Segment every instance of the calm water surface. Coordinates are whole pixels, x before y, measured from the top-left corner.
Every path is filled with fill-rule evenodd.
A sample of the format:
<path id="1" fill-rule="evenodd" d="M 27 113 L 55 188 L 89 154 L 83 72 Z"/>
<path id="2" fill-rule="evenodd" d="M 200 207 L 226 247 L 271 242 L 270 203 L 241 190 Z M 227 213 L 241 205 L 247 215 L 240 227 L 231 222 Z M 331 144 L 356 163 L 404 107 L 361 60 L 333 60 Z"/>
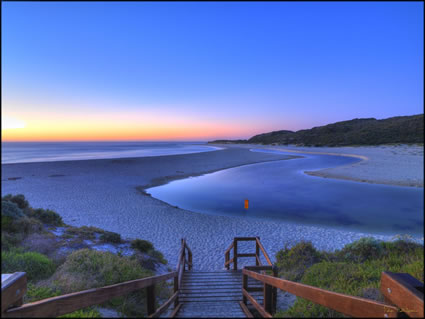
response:
<path id="1" fill-rule="evenodd" d="M 337 156 L 301 154 L 306 158 L 255 164 L 229 169 L 201 176 L 175 181 L 165 185 L 148 189 L 153 196 L 166 202 L 192 211 L 210 214 L 242 216 L 248 218 L 265 218 L 278 219 L 299 224 L 306 224 L 326 226 L 348 230 L 361 231 L 385 234 L 409 234 L 416 237 L 423 237 L 424 216 L 424 192 L 423 188 L 417 188 L 379 185 L 309 176 L 302 172 L 337 166 L 355 162 L 359 159 Z M 249 210 L 244 209 L 244 199 L 249 199 Z M 288 154 L 292 153 L 278 152 Z"/>
<path id="2" fill-rule="evenodd" d="M 76 160 L 135 157 L 154 156 L 193 153 L 217 150 L 218 147 L 207 146 L 202 142 L 58 142 L 2 142 L 2 163 L 48 162 L 53 161 Z"/>

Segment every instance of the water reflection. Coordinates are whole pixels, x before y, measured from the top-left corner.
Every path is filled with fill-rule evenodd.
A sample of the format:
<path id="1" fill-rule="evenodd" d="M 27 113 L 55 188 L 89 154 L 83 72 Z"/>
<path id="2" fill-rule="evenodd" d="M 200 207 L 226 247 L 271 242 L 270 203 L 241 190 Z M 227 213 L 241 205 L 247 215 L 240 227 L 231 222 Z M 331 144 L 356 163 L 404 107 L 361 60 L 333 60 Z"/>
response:
<path id="1" fill-rule="evenodd" d="M 244 217 L 281 219 L 287 222 L 327 226 L 351 230 L 388 234 L 406 233 L 423 238 L 424 211 L 423 188 L 416 188 L 369 184 L 342 180 L 325 179 L 306 175 L 302 172 L 353 163 L 359 159 L 337 156 L 302 154 L 305 158 L 248 165 L 188 179 L 175 181 L 163 186 L 155 187 L 148 190 L 153 196 L 166 202 L 192 211 L 211 214 L 244 216 Z M 244 209 L 244 199 L 249 199 L 249 210 Z"/>

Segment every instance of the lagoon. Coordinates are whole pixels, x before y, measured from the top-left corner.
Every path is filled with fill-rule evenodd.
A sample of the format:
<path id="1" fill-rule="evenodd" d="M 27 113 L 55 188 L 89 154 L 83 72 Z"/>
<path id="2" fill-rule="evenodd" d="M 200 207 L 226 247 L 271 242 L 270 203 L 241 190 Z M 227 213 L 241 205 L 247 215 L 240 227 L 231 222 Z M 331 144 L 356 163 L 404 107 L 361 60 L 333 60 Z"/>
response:
<path id="1" fill-rule="evenodd" d="M 352 231 L 358 231 L 389 235 L 406 234 L 416 237 L 423 237 L 423 227 L 424 193 L 423 188 L 418 188 L 372 184 L 341 180 L 328 179 L 307 175 L 303 172 L 350 164 L 358 161 L 358 159 L 341 156 L 302 154 L 303 158 L 247 165 L 196 177 L 173 181 L 168 184 L 147 189 L 152 196 L 175 206 L 199 213 L 247 218 L 276 219 L 295 224 L 321 226 Z M 244 199 L 249 199 L 249 209 L 244 208 Z M 293 154 L 280 151 L 266 151 L 278 154 Z"/>

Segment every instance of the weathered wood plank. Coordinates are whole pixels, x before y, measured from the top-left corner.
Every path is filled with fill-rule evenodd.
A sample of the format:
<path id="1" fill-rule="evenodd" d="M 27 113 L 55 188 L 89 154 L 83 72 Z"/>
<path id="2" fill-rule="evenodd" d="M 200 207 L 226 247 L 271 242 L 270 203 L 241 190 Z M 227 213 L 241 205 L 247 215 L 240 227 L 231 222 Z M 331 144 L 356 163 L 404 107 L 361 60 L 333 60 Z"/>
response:
<path id="1" fill-rule="evenodd" d="M 177 315 L 179 311 L 182 306 L 182 303 L 180 303 L 176 306 L 175 306 L 174 310 L 172 312 L 169 317 L 172 318 L 176 317 L 176 315 Z"/>
<path id="2" fill-rule="evenodd" d="M 269 265 L 272 266 L 272 263 L 265 249 L 261 243 L 259 239 L 260 238 L 256 238 L 256 242 L 257 242 L 259 247 L 263 253 L 264 256 Z"/>
<path id="3" fill-rule="evenodd" d="M 364 298 L 356 297 L 329 291 L 323 289 L 294 282 L 266 275 L 259 274 L 244 268 L 243 273 L 247 275 L 262 281 L 262 282 L 282 290 L 324 306 L 326 307 L 353 317 L 382 317 L 386 315 L 389 317 L 397 317 L 397 308 L 393 306 Z"/>
<path id="4" fill-rule="evenodd" d="M 237 257 L 256 257 L 256 254 L 254 253 L 239 253 L 238 252 Z"/>
<path id="5" fill-rule="evenodd" d="M 11 309 L 2 314 L 2 317 L 55 317 L 75 311 L 84 308 L 102 303 L 111 299 L 112 298 L 121 296 L 139 289 L 145 288 L 154 284 L 167 280 L 176 276 L 176 272 L 173 272 L 162 275 L 144 278 L 108 286 L 100 288 L 96 288 L 55 297 L 49 298 L 36 302 L 25 304 L 20 307 Z"/>
<path id="6" fill-rule="evenodd" d="M 247 318 L 254 318 L 254 317 L 248 308 L 243 302 L 244 301 L 240 301 L 239 303 L 242 310 Z"/>
<path id="7" fill-rule="evenodd" d="M 239 241 L 256 241 L 257 239 L 257 237 L 234 237 L 234 240 Z"/>
<path id="8" fill-rule="evenodd" d="M 25 294 L 27 290 L 27 277 L 25 272 L 18 272 L 11 274 L 6 274 L 9 276 L 2 276 L 1 291 L 1 310 L 2 314 L 7 309 L 12 306 L 20 306 L 22 303 L 22 299 Z"/>
<path id="9" fill-rule="evenodd" d="M 388 272 L 382 272 L 381 279 L 381 285 L 380 289 L 382 293 L 387 299 L 400 308 L 401 311 L 405 313 L 410 317 L 416 318 L 420 317 L 424 317 L 424 294 L 419 290 L 421 286 L 423 290 L 423 283 L 408 274 L 403 274 Z"/>
<path id="10" fill-rule="evenodd" d="M 171 304 L 171 303 L 175 301 L 179 294 L 179 292 L 177 291 L 160 307 L 156 310 L 157 311 L 148 317 L 153 318 L 157 318 L 165 311 L 166 311 Z"/>
<path id="11" fill-rule="evenodd" d="M 243 292 L 243 296 L 247 298 L 247 299 L 261 315 L 264 318 L 272 318 L 272 315 L 263 309 L 263 308 L 244 288 L 242 291 Z"/>

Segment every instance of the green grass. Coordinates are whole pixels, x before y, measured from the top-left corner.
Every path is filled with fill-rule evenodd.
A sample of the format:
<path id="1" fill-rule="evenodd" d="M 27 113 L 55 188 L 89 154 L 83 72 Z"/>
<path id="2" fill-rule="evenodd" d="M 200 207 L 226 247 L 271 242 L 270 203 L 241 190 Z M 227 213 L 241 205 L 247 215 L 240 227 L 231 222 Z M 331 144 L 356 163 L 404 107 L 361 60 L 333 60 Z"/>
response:
<path id="1" fill-rule="evenodd" d="M 121 243 L 121 235 L 117 233 L 113 232 L 105 231 L 104 233 L 100 235 L 100 240 L 105 241 L 103 242 L 117 243 Z"/>
<path id="2" fill-rule="evenodd" d="M 424 282 L 424 246 L 404 240 L 399 240 L 392 242 L 386 242 L 378 241 L 372 238 L 365 238 L 348 245 L 342 249 L 333 253 L 318 252 L 311 246 L 304 243 L 299 244 L 290 249 L 285 249 L 277 253 L 277 265 L 280 269 L 280 274 L 299 274 L 303 268 L 303 274 L 300 280 L 295 280 L 308 285 L 350 295 L 363 297 L 380 301 L 384 300 L 379 290 L 381 274 L 384 271 L 407 273 Z M 280 311 L 274 316 L 279 317 L 341 317 L 341 314 L 298 297 L 296 303 L 286 311 Z M 306 260 L 312 262 L 311 256 L 320 256 L 305 269 L 302 263 Z M 300 262 L 299 264 L 288 261 L 289 256 Z"/>
<path id="3" fill-rule="evenodd" d="M 30 216 L 38 219 L 42 222 L 49 225 L 59 226 L 63 226 L 64 224 L 61 216 L 57 213 L 53 211 L 52 210 L 39 208 L 40 209 L 31 210 L 30 212 Z"/>
<path id="4" fill-rule="evenodd" d="M 108 252 L 103 252 L 86 249 L 82 249 L 74 252 L 68 256 L 65 262 L 57 271 L 52 278 L 55 286 L 65 293 L 106 286 L 131 280 L 139 279 L 154 275 L 154 273 L 141 267 L 137 260 L 118 256 Z M 119 298 L 114 298 L 106 304 L 126 315 L 139 316 L 145 313 L 145 289 L 143 289 Z"/>
<path id="5" fill-rule="evenodd" d="M 131 242 L 131 248 L 139 250 L 141 252 L 147 252 L 154 249 L 154 247 L 152 243 L 146 240 L 136 239 Z"/>
<path id="6" fill-rule="evenodd" d="M 2 259 L 1 264 L 1 269 L 2 273 L 26 272 L 27 274 L 28 280 L 37 280 L 46 278 L 52 275 L 55 270 L 55 266 L 52 260 L 51 260 L 46 256 L 36 252 L 22 252 L 22 250 L 18 250 L 14 249 L 9 251 L 2 251 L 1 254 Z"/>

